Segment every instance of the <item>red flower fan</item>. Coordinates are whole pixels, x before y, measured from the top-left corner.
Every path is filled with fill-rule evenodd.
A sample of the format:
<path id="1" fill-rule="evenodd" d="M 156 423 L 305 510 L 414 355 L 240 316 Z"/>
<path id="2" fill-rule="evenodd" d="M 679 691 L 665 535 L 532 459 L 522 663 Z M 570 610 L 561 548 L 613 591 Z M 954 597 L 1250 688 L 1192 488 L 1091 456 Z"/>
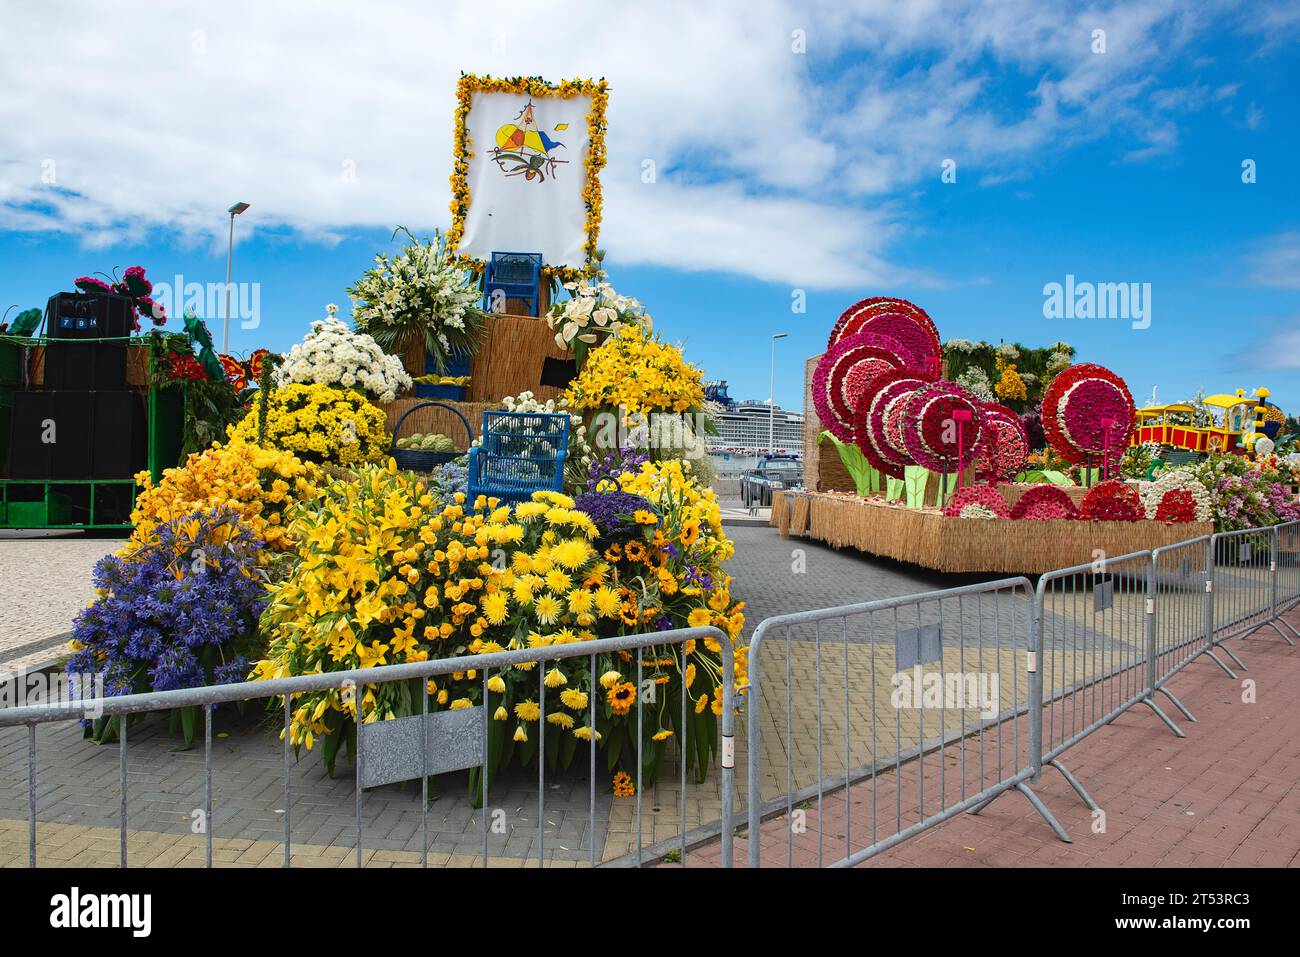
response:
<path id="1" fill-rule="evenodd" d="M 845 339 L 823 355 L 814 372 L 812 389 L 815 408 L 821 424 L 841 441 L 852 442 L 855 434 L 854 411 L 862 395 L 874 378 L 882 372 L 906 366 L 903 347 L 894 340 L 868 333 L 861 333 Z"/>
<path id="2" fill-rule="evenodd" d="M 828 349 L 847 337 L 863 330 L 890 336 L 906 344 L 926 343 L 924 358 L 933 360 L 933 366 L 923 366 L 917 370 L 926 373 L 929 380 L 938 379 L 943 349 L 934 323 L 922 308 L 905 299 L 890 297 L 871 297 L 854 304 L 842 313 L 832 330 L 828 342 Z"/>
<path id="3" fill-rule="evenodd" d="M 1053 449 L 1072 464 L 1099 463 L 1109 448 L 1111 470 L 1117 467 L 1134 424 L 1135 408 L 1131 394 L 1122 379 L 1109 370 L 1090 362 L 1072 366 L 1054 377 L 1044 395 L 1042 405 L 1042 421 L 1045 434 Z"/>
<path id="4" fill-rule="evenodd" d="M 917 390 L 909 399 L 903 411 L 902 436 L 908 453 L 916 463 L 936 472 L 956 471 L 961 461 L 970 462 L 978 455 L 983 443 L 983 403 L 971 393 L 953 382 L 939 381 Z M 969 412 L 970 420 L 958 424 L 953 413 L 960 409 Z"/>
<path id="5" fill-rule="evenodd" d="M 901 433 L 901 415 L 906 402 L 914 392 L 928 383 L 908 370 L 889 370 L 878 375 L 860 397 L 854 418 L 856 426 L 855 441 L 873 467 L 884 474 L 901 479 L 905 466 L 914 464 L 906 449 Z"/>
<path id="6" fill-rule="evenodd" d="M 982 405 L 985 429 L 985 442 L 976 459 L 976 469 L 979 476 L 986 481 L 993 482 L 1005 480 L 1022 470 L 1029 454 L 1029 442 L 1027 432 L 1019 416 L 1004 405 L 988 402 Z"/>

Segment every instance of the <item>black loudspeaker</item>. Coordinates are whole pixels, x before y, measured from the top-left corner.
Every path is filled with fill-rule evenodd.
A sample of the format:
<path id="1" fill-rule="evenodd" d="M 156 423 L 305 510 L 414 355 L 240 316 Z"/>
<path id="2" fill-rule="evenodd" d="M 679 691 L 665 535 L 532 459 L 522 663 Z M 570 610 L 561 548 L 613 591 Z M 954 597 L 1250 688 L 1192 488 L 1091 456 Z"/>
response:
<path id="1" fill-rule="evenodd" d="M 83 391 L 49 392 L 52 398 L 51 419 L 54 425 L 52 449 L 51 479 L 87 479 L 93 477 L 91 447 L 94 403 L 97 397 L 105 394 Z"/>
<path id="2" fill-rule="evenodd" d="M 68 391 L 60 392 L 15 392 L 10 447 L 10 478 L 40 480 L 59 479 L 128 479 L 147 467 L 147 422 L 143 395 L 130 391 Z"/>
<path id="3" fill-rule="evenodd" d="M 93 425 L 93 471 L 91 477 L 98 479 L 127 479 L 147 467 L 147 424 L 144 397 L 133 391 L 94 392 Z"/>
<path id="4" fill-rule="evenodd" d="M 46 334 L 49 338 L 86 339 L 124 338 L 130 336 L 134 327 L 132 301 L 124 296 L 100 293 L 59 293 L 49 299 L 46 310 Z"/>
<path id="5" fill-rule="evenodd" d="M 540 378 L 540 385 L 561 388 L 565 388 L 576 377 L 577 371 L 576 360 L 545 357 Z"/>
<path id="6" fill-rule="evenodd" d="M 52 458 L 52 445 L 44 441 L 53 418 L 53 394 L 38 392 L 20 391 L 13 394 L 14 401 L 10 435 L 9 474 L 11 478 L 42 480 L 51 478 Z"/>
<path id="7" fill-rule="evenodd" d="M 55 341 L 47 344 L 44 353 L 44 387 L 45 391 L 62 390 L 120 390 L 126 387 L 126 345 L 122 343 L 98 342 Z"/>

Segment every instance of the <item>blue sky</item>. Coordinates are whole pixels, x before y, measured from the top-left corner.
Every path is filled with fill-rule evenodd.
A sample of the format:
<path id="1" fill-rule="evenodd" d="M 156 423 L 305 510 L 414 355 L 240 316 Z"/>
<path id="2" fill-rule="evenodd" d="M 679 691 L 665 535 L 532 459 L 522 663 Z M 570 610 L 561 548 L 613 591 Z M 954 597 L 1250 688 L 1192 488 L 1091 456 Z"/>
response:
<path id="1" fill-rule="evenodd" d="M 21 2 L 0 47 L 0 79 L 13 94 L 0 103 L 0 306 L 34 307 L 84 273 L 143 263 L 154 280 L 222 281 L 227 205 L 241 199 L 253 205 L 237 226 L 235 279 L 260 284 L 260 326 L 232 331 L 232 352 L 286 348 L 345 291 L 401 222 L 420 232 L 445 225 L 454 82 L 458 71 L 606 76 L 611 86 L 603 243 L 614 285 L 646 303 L 666 337 L 685 340 L 689 356 L 739 397 L 767 397 L 771 332 L 791 333 L 778 347 L 778 402 L 800 404 L 803 360 L 819 352 L 838 313 L 866 295 L 902 295 L 927 308 L 943 336 L 1045 345 L 1061 338 L 1125 377 L 1140 403 L 1157 384 L 1161 399 L 1267 385 L 1284 409 L 1300 411 L 1300 136 L 1297 132 L 1299 14 L 1293 4 L 1136 2 L 1059 8 L 1024 2 L 657 5 L 642 11 L 599 5 L 452 4 L 444 17 L 413 4 L 321 5 L 310 21 L 242 1 L 174 9 L 147 7 L 150 57 L 123 57 L 125 40 L 94 6 L 75 16 Z M 1070 274 L 1080 281 L 1151 283 L 1151 327 L 1138 330 L 1122 319 L 1044 319 L 1043 287 Z M 31 57 L 30 50 L 58 37 L 68 57 Z M 644 159 L 656 161 L 656 183 L 640 182 Z M 1257 183 L 1241 182 L 1244 159 L 1256 161 Z M 941 182 L 943 160 L 956 161 L 956 183 Z M 790 312 L 795 289 L 807 293 L 806 313 Z M 1094 30 L 1105 30 L 1106 52 L 1093 52 Z"/>

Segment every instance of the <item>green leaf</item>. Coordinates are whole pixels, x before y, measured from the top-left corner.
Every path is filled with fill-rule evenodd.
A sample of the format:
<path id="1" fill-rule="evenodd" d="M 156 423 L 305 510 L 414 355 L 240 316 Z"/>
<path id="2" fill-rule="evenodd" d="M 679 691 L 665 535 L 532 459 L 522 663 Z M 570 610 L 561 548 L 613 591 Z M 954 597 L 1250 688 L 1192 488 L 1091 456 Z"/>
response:
<path id="1" fill-rule="evenodd" d="M 863 496 L 878 493 L 881 488 L 881 474 L 872 466 L 863 453 L 856 445 L 842 441 L 828 431 L 823 431 L 818 437 L 819 444 L 825 439 L 829 439 L 836 448 L 842 463 L 854 481 L 857 494 Z"/>

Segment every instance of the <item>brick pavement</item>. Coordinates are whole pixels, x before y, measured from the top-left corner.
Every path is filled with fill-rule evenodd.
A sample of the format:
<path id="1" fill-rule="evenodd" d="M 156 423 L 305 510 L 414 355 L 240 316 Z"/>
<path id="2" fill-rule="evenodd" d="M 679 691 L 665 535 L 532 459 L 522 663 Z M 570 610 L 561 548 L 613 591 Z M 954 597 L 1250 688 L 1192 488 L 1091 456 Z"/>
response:
<path id="1" fill-rule="evenodd" d="M 98 560 L 121 547 L 122 539 L 86 536 L 80 533 L 55 533 L 0 531 L 0 655 L 0 669 L 15 671 L 21 668 L 39 668 L 63 656 L 62 642 L 51 644 L 50 639 L 70 632 L 74 616 L 94 598 L 90 575 Z"/>
<path id="2" fill-rule="evenodd" d="M 1102 808 L 1104 820 L 1096 818 L 1055 770 L 1047 767 L 1033 789 L 1073 837 L 1073 844 L 1060 843 L 1021 794 L 1005 793 L 977 816 L 961 814 L 865 862 L 862 866 L 1142 866 L 1187 867 L 1241 866 L 1300 867 L 1300 742 L 1292 709 L 1300 683 L 1300 653 L 1267 628 L 1231 644 L 1251 668 L 1239 677 L 1255 682 L 1256 704 L 1243 704 L 1243 686 L 1203 658 L 1172 679 L 1171 688 L 1199 719 L 1196 723 L 1179 720 L 1187 738 L 1177 739 L 1145 707 L 1134 708 L 1067 751 L 1062 759 Z M 855 851 L 870 832 L 870 782 L 852 787 L 850 813 L 845 817 L 842 790 L 826 795 L 819 820 L 815 800 L 802 807 L 807 829 L 792 838 L 795 866 L 817 866 L 819 843 L 828 863 L 842 853 L 846 829 L 857 836 Z M 766 821 L 761 832 L 764 866 L 785 866 L 788 830 L 783 816 Z M 715 842 L 690 853 L 688 865 L 717 865 L 720 850 Z M 903 772 L 903 794 L 914 796 L 919 777 L 915 762 Z M 902 798 L 903 825 L 916 818 L 917 803 Z M 737 864 L 745 865 L 748 839 L 738 838 L 735 847 Z M 892 795 L 897 783 L 888 773 L 879 782 L 881 793 Z M 932 761 L 925 778 L 933 788 L 937 771 Z M 1286 619 L 1300 626 L 1300 612 L 1291 612 Z M 888 817 L 892 834 L 892 797 Z"/>

